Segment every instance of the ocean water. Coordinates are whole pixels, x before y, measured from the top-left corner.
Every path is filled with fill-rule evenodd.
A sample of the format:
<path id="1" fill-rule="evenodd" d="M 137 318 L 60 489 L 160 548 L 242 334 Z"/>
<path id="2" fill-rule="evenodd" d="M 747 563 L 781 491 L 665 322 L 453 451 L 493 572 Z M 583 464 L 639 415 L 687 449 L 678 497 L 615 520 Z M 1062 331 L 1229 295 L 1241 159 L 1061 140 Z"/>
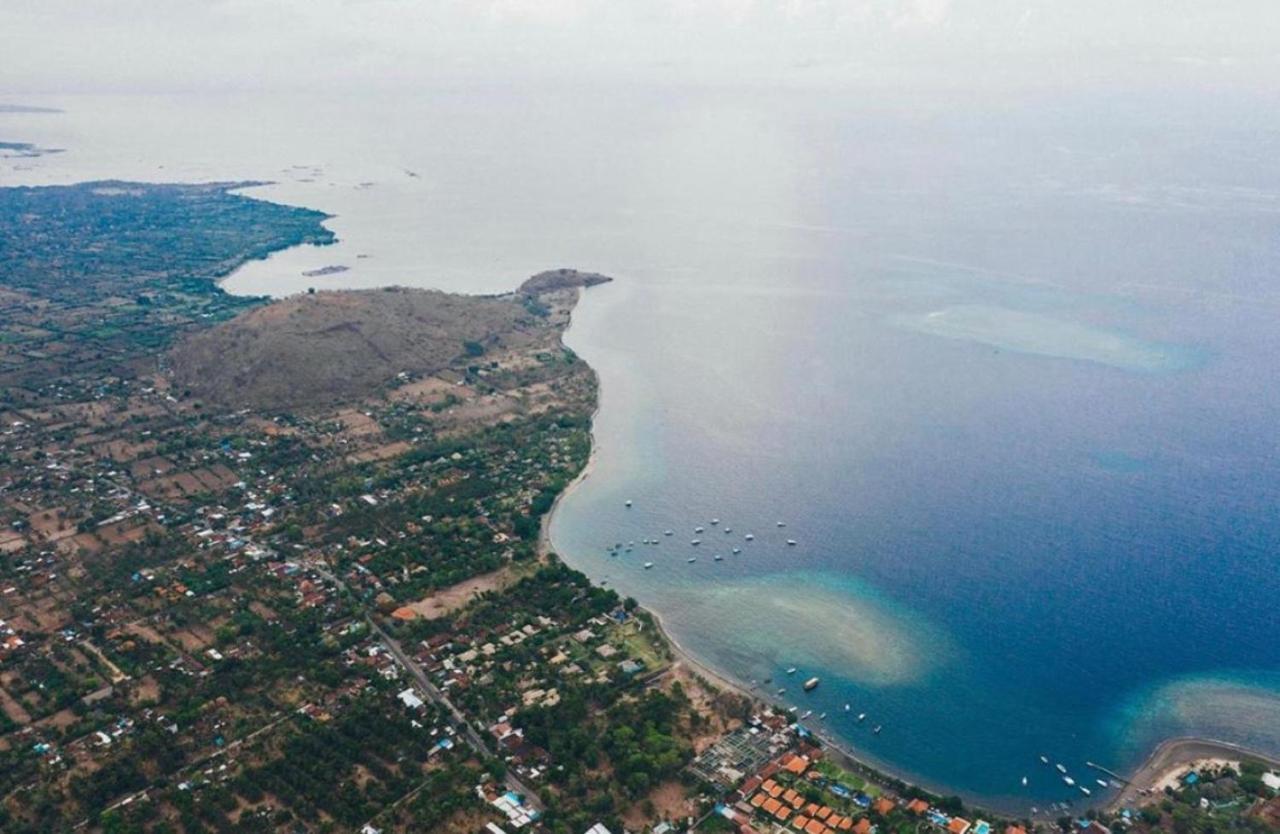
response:
<path id="1" fill-rule="evenodd" d="M 1201 734 L 1280 752 L 1280 442 L 1280 245 L 1280 118 L 1260 101 L 1237 93 L 1044 95 L 982 102 L 833 90 L 758 92 L 656 88 L 527 90 L 516 87 L 342 96 L 45 97 L 21 103 L 62 106 L 65 114 L 0 114 L 0 139 L 67 149 L 39 159 L 0 159 L 0 185 L 99 179 L 277 181 L 251 193 L 330 211 L 340 244 L 294 250 L 245 267 L 226 282 L 231 291 L 282 295 L 308 288 L 404 284 L 473 292 L 504 291 L 541 268 L 566 265 L 604 271 L 620 280 L 586 293 L 567 340 L 600 373 L 603 385 L 593 472 L 556 511 L 552 540 L 566 561 L 657 611 L 676 638 L 702 661 L 816 717 L 809 724 L 883 766 L 935 788 L 1015 811 L 1081 796 L 1038 760 L 1043 754 L 1092 787 L 1087 759 L 1121 771 L 1136 765 L 1162 737 Z M 349 270 L 320 277 L 302 274 L 332 264 Z"/>

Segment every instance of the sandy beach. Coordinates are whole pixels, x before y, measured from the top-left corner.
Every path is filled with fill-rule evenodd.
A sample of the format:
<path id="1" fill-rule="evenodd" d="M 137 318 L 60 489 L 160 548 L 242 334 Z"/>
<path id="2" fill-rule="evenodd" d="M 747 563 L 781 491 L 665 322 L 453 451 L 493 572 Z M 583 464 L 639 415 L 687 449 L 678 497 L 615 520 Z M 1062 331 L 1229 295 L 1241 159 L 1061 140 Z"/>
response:
<path id="1" fill-rule="evenodd" d="M 1113 810 L 1149 801 L 1152 795 L 1160 795 L 1166 786 L 1173 788 L 1187 771 L 1226 766 L 1237 768 L 1243 759 L 1255 759 L 1273 767 L 1280 768 L 1280 760 L 1230 743 L 1207 739 L 1189 738 L 1174 738 L 1162 742 L 1133 774 L 1128 784 L 1107 807 Z"/>

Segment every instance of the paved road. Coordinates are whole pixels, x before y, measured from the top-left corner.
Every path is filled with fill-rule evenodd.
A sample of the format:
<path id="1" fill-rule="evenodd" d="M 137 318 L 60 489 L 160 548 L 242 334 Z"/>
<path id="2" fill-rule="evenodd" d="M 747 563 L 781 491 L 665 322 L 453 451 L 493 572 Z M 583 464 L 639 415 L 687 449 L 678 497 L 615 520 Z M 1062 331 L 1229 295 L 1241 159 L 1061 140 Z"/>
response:
<path id="1" fill-rule="evenodd" d="M 420 691 L 435 703 L 443 707 L 450 715 L 464 741 L 478 753 L 488 758 L 495 757 L 483 737 L 479 735 L 465 715 L 429 678 L 426 673 L 413 657 L 409 655 L 397 641 L 381 627 L 371 615 L 366 612 L 365 617 L 371 628 L 402 668 L 409 673 Z M 527 805 L 541 813 L 546 809 L 536 793 L 512 773 L 508 771 L 503 782 L 507 789 L 523 796 Z M 310 560 L 306 565 L 343 590 L 347 590 L 345 583 L 324 566 Z"/>

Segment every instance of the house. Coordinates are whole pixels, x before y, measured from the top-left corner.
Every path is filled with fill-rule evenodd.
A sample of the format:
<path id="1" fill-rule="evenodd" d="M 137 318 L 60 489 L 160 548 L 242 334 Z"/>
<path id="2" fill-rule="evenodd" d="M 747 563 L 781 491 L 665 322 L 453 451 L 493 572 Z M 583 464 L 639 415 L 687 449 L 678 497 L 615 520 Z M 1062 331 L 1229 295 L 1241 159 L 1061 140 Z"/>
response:
<path id="1" fill-rule="evenodd" d="M 953 817 L 947 825 L 947 829 L 950 834 L 967 834 L 971 827 L 971 822 L 959 817 Z"/>
<path id="2" fill-rule="evenodd" d="M 410 688 L 404 690 L 397 695 L 398 699 L 407 707 L 411 709 L 417 709 L 423 706 L 424 702 L 417 694 L 414 689 Z"/>
<path id="3" fill-rule="evenodd" d="M 918 815 L 923 815 L 928 811 L 929 807 L 928 803 L 921 799 L 917 798 L 912 800 L 907 804 L 906 809 L 909 812 Z"/>

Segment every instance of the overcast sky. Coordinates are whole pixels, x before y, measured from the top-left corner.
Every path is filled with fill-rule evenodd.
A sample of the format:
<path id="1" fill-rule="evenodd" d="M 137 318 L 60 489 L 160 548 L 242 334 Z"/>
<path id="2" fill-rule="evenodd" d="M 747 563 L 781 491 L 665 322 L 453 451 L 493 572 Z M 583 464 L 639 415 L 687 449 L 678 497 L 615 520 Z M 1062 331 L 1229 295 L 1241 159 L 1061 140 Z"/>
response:
<path id="1" fill-rule="evenodd" d="M 552 78 L 727 82 L 989 85 L 1149 82 L 1195 78 L 1270 86 L 1280 65 L 1280 0 L 705 0 L 128 0 L 0 0 L 0 94 L 209 89 L 420 84 Z"/>

